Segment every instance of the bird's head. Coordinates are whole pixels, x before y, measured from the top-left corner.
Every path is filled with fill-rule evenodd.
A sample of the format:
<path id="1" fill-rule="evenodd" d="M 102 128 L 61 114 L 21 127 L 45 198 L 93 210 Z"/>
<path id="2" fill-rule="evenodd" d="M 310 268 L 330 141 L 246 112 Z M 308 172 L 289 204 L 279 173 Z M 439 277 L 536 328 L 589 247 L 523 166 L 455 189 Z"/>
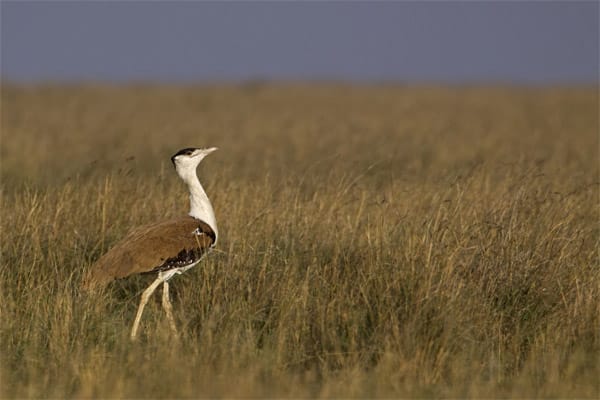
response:
<path id="1" fill-rule="evenodd" d="M 200 148 L 186 148 L 179 151 L 170 158 L 178 174 L 182 179 L 187 180 L 192 173 L 194 177 L 196 173 L 196 168 L 201 161 L 209 154 L 217 150 L 216 147 L 202 149 Z"/>

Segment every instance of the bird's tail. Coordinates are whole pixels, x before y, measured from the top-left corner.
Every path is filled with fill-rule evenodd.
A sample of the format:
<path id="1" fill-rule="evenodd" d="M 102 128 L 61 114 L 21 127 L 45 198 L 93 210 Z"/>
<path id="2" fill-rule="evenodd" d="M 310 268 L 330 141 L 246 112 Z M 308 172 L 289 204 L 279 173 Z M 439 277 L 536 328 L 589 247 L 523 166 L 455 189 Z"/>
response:
<path id="1" fill-rule="evenodd" d="M 84 276 L 80 286 L 82 291 L 85 292 L 90 292 L 95 291 L 97 290 L 99 285 L 97 283 L 93 278 L 91 272 L 87 272 Z"/>
<path id="2" fill-rule="evenodd" d="M 95 275 L 91 269 L 84 276 L 80 286 L 82 292 L 89 293 L 97 292 L 103 289 L 107 284 L 104 280 L 100 279 Z"/>

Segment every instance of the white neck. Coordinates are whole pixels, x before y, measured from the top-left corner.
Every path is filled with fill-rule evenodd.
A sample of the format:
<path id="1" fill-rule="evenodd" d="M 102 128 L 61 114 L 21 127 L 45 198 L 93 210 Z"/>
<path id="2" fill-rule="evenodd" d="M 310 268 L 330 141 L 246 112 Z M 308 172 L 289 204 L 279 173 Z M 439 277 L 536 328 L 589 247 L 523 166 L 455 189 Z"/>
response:
<path id="1" fill-rule="evenodd" d="M 218 237 L 218 231 L 216 221 L 216 219 L 212 205 L 201 184 L 196 174 L 195 170 L 191 170 L 181 176 L 187 185 L 190 192 L 190 210 L 189 215 L 206 223 L 212 228 L 215 233 L 215 244 Z"/>

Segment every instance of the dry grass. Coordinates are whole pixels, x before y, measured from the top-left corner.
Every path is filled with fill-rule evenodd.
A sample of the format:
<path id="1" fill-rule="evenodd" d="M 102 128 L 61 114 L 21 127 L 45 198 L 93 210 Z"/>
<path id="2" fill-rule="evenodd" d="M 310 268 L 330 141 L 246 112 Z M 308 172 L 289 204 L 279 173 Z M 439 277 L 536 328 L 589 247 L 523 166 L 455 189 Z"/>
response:
<path id="1" fill-rule="evenodd" d="M 599 396 L 600 316 L 598 122 L 598 94 L 592 89 L 443 88 L 316 86 L 251 84 L 237 87 L 2 86 L 2 232 L 0 281 L 1 397 L 595 397 Z M 221 234 L 219 248 L 198 267 L 172 280 L 175 314 L 182 332 L 180 341 L 172 340 L 158 297 L 147 307 L 139 342 L 131 343 L 127 337 L 146 278 L 130 278 L 91 298 L 77 289 L 85 269 L 133 226 L 187 212 L 187 197 L 167 158 L 182 146 L 220 146 L 198 170 L 216 210 Z"/>

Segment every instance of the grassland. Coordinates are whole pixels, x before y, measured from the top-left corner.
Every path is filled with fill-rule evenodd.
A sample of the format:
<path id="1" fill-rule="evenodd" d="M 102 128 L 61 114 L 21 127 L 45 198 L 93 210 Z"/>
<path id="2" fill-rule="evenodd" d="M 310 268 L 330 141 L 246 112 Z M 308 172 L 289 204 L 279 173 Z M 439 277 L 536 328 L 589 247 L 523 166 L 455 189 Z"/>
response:
<path id="1" fill-rule="evenodd" d="M 13 397 L 511 397 L 598 397 L 600 390 L 599 144 L 598 93 L 594 88 L 458 88 L 321 85 L 270 85 L 257 83 L 237 86 L 1 86 L 1 141 L 0 398 Z M 172 280 L 172 296 L 181 338 L 172 338 L 158 297 L 147 306 L 138 343 L 127 338 L 141 292 L 151 278 L 136 277 L 116 283 L 103 293 L 87 295 L 78 288 L 85 270 L 133 226 L 188 212 L 187 193 L 170 165 L 169 156 L 183 146 L 219 146 L 199 167 L 199 174 L 216 210 L 221 236 L 218 248 L 200 266 Z"/>

